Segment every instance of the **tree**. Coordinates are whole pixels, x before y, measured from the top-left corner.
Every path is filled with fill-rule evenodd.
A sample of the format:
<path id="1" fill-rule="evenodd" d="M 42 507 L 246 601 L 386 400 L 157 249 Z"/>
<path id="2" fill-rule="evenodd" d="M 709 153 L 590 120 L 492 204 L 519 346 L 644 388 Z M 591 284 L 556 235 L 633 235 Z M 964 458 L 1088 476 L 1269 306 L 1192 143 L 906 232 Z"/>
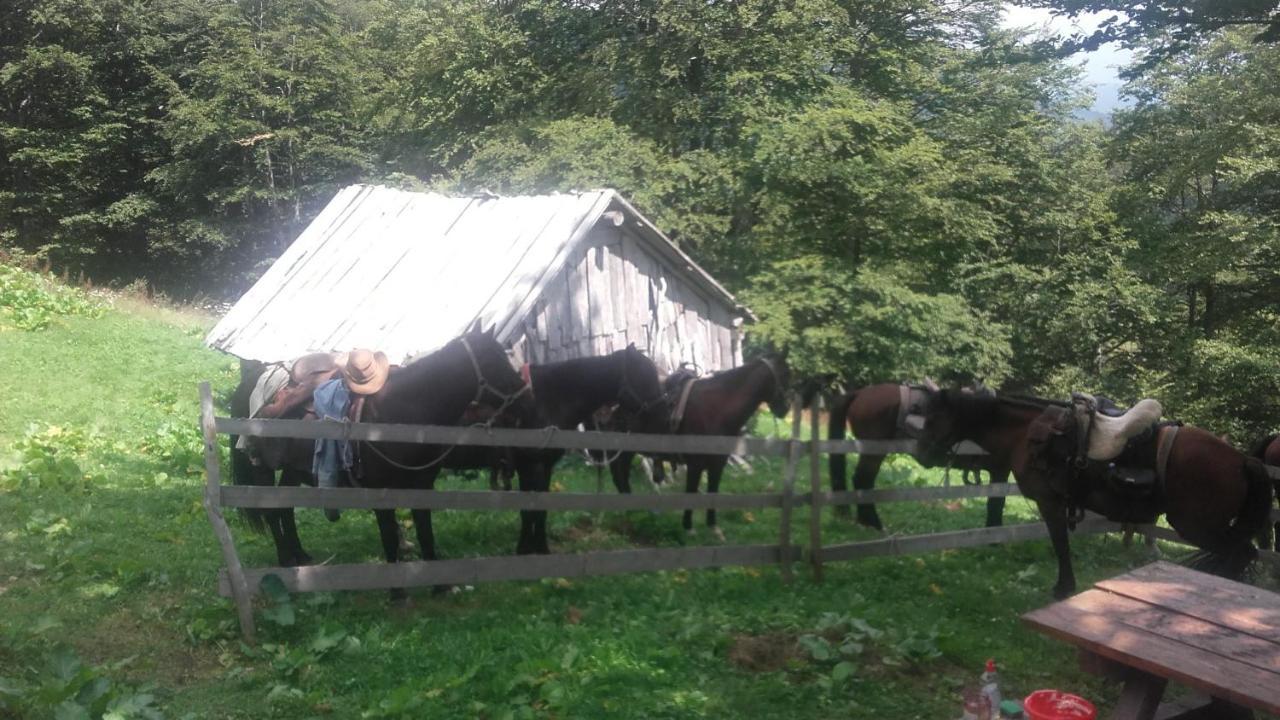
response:
<path id="1" fill-rule="evenodd" d="M 174 75 L 162 130 L 171 152 L 148 176 L 159 197 L 172 204 L 149 237 L 152 253 L 189 262 L 199 258 L 219 258 L 224 271 L 241 271 L 281 252 L 336 188 L 359 177 L 367 162 L 356 120 L 357 72 L 349 37 L 342 34 L 336 15 L 326 0 L 240 0 L 221 5 L 187 52 L 199 52 L 200 62 Z"/>
<path id="2" fill-rule="evenodd" d="M 1117 41 L 1130 46 L 1141 46 L 1149 53 L 1147 59 L 1138 65 L 1139 69 L 1151 68 L 1161 60 L 1198 44 L 1222 29 L 1236 27 L 1247 28 L 1255 42 L 1273 43 L 1280 40 L 1280 3 L 1275 0 L 1160 0 L 1137 2 L 1133 0 L 1020 0 L 1023 5 L 1048 8 L 1071 18 L 1086 13 L 1110 13 L 1091 34 L 1073 37 L 1067 48 L 1073 51 L 1079 49 L 1093 50 L 1106 43 Z"/>

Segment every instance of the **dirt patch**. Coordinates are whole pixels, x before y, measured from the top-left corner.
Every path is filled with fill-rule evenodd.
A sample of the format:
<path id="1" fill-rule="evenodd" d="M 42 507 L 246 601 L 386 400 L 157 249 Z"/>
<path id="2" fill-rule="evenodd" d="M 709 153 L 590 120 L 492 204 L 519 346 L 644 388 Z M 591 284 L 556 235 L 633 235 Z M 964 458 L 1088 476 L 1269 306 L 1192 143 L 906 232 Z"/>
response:
<path id="1" fill-rule="evenodd" d="M 86 662 L 92 664 L 114 663 L 129 657 L 135 658 L 124 668 L 123 673 L 133 682 L 150 681 L 165 686 L 172 687 L 207 681 L 221 671 L 216 650 L 208 646 L 193 646 L 165 621 L 146 619 L 126 609 L 105 617 L 83 637 L 75 641 L 77 651 Z"/>
<path id="2" fill-rule="evenodd" d="M 801 660 L 802 656 L 796 637 L 791 634 L 778 632 L 761 635 L 737 635 L 733 637 L 727 656 L 731 664 L 740 669 L 750 672 L 775 672 L 783 670 Z"/>

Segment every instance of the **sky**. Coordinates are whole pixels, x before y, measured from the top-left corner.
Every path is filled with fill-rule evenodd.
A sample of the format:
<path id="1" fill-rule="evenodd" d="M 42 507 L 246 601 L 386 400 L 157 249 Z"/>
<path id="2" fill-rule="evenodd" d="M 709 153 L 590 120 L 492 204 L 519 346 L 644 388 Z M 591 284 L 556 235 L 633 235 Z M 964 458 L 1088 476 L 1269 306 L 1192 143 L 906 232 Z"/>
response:
<path id="1" fill-rule="evenodd" d="M 1121 83 L 1118 77 L 1118 69 L 1132 60 L 1132 52 L 1119 47 L 1114 43 L 1110 43 L 1093 52 L 1076 54 L 1071 60 L 1084 66 L 1085 71 L 1083 82 L 1093 87 L 1096 97 L 1092 110 L 1101 114 L 1109 114 L 1113 109 L 1126 105 L 1118 96 Z M 1029 28 L 1038 33 L 1067 35 L 1078 32 L 1090 32 L 1106 14 L 1094 13 L 1083 15 L 1073 19 L 1052 16 L 1049 10 L 1005 5 L 1004 26 Z"/>

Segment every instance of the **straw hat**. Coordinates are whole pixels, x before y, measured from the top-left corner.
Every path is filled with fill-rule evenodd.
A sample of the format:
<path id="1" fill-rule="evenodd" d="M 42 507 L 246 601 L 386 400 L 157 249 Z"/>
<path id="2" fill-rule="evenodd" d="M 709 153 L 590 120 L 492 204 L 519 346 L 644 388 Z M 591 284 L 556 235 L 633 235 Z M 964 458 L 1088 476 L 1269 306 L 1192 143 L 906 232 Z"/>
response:
<path id="1" fill-rule="evenodd" d="M 365 349 L 356 349 L 347 354 L 346 362 L 342 364 L 342 373 L 349 390 L 353 393 L 363 395 L 372 395 L 380 390 L 388 377 L 389 367 L 388 357 L 382 352 L 376 352 Z"/>

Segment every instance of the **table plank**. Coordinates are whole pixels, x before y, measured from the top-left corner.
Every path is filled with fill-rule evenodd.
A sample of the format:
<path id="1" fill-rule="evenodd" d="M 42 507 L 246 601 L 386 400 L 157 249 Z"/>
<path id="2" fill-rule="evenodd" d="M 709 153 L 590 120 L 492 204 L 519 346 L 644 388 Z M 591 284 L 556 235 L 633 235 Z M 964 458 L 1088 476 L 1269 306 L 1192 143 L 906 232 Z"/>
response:
<path id="1" fill-rule="evenodd" d="M 1275 643 L 1280 643 L 1280 596 L 1265 590 L 1161 561 L 1139 568 L 1120 576 L 1097 583 L 1096 588 L 1161 607 Z"/>
<path id="2" fill-rule="evenodd" d="M 1280 677 L 1243 662 L 1196 650 L 1185 644 L 1140 628 L 1130 627 L 1102 615 L 1088 611 L 1065 601 L 1024 614 L 1023 621 L 1051 636 L 1079 646 L 1142 671 L 1168 678 L 1246 706 L 1280 714 Z"/>
<path id="3" fill-rule="evenodd" d="M 1182 613 L 1170 612 L 1163 608 L 1105 591 L 1093 589 L 1064 601 L 1086 612 L 1104 615 L 1110 619 L 1126 626 L 1154 633 L 1187 645 L 1194 650 L 1212 653 L 1224 658 L 1239 661 L 1263 671 L 1276 674 L 1276 682 L 1280 683 L 1280 644 L 1275 643 Z"/>

